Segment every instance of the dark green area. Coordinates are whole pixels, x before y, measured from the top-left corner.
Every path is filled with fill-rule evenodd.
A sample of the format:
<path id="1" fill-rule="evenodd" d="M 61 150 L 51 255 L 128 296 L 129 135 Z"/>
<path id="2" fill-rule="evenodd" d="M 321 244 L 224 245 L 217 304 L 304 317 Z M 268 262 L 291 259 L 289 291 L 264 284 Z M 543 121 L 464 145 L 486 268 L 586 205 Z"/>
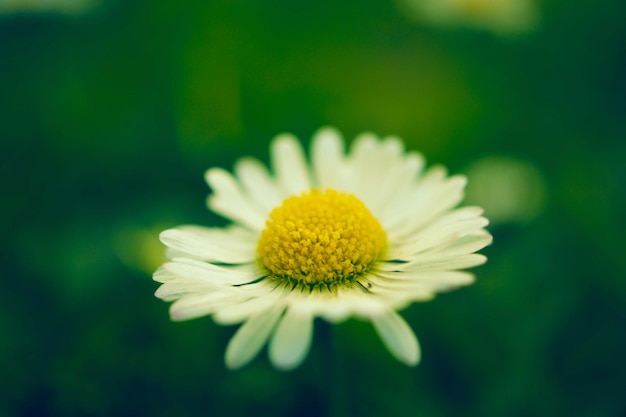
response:
<path id="1" fill-rule="evenodd" d="M 400 14 L 394 2 L 194 1 L 189 2 L 104 0 L 93 12 L 78 16 L 38 13 L 0 14 L 0 216 L 2 271 L 0 298 L 0 416 L 310 416 L 321 415 L 408 416 L 626 416 L 626 266 L 624 254 L 626 199 L 626 24 L 618 0 L 541 2 L 542 25 L 526 36 L 511 39 L 465 28 L 445 29 L 421 25 Z M 277 132 L 294 132 L 307 144 L 312 133 L 322 125 L 335 125 L 350 139 L 363 130 L 402 136 L 410 149 L 421 150 L 431 163 L 444 163 L 456 174 L 486 155 L 504 155 L 531 163 L 543 174 L 547 201 L 533 221 L 493 224 L 494 244 L 483 251 L 490 261 L 476 270 L 477 284 L 403 311 L 422 343 L 423 361 L 417 368 L 406 368 L 388 355 L 369 324 L 353 321 L 333 327 L 335 350 L 332 382 L 324 380 L 325 350 L 320 332 L 308 358 L 301 368 L 289 373 L 273 370 L 263 354 L 242 371 L 226 371 L 223 364 L 224 347 L 235 328 L 217 326 L 208 318 L 182 323 L 170 323 L 166 304 L 154 298 L 150 272 L 158 263 L 158 231 L 183 223 L 221 225 L 225 222 L 205 209 L 204 169 L 214 166 L 230 167 L 239 156 L 253 155 L 267 162 L 269 141 Z"/>

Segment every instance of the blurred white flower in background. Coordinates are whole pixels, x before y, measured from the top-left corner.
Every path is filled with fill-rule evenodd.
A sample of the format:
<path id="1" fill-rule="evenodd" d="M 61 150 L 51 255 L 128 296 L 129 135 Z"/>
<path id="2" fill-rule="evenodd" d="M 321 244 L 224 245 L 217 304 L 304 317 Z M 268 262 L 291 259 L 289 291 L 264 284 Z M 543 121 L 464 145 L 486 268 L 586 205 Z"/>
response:
<path id="1" fill-rule="evenodd" d="M 461 26 L 490 31 L 502 35 L 514 35 L 529 32 L 537 26 L 538 20 L 538 12 L 533 0 L 398 0 L 400 9 L 413 19 L 424 22 L 446 27 Z"/>
<path id="2" fill-rule="evenodd" d="M 476 204 L 483 207 L 492 224 L 527 222 L 536 218 L 541 212 L 545 205 L 547 192 L 544 177 L 537 167 L 528 162 L 516 158 L 505 156 L 488 156 L 477 161 L 465 170 L 469 183 L 466 194 L 466 203 L 471 204 Z"/>
<path id="3" fill-rule="evenodd" d="M 6 14 L 19 13 L 56 13 L 72 15 L 76 15 L 85 13 L 93 9 L 97 4 L 99 0 L 0 0 L 0 13 Z"/>

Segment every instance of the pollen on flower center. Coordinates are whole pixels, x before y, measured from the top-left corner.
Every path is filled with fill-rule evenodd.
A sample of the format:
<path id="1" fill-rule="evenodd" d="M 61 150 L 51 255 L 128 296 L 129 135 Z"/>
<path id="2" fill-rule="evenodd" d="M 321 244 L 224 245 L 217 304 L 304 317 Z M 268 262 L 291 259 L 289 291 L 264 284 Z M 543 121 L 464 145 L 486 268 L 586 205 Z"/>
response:
<path id="1" fill-rule="evenodd" d="M 290 282 L 314 285 L 321 284 L 332 285 L 352 280 L 367 271 L 375 261 L 379 259 L 386 246 L 387 239 L 386 234 L 381 225 L 360 200 L 351 194 L 328 190 L 322 191 L 314 189 L 306 193 L 288 198 L 271 212 L 257 245 L 257 251 L 260 263 L 273 277 Z"/>

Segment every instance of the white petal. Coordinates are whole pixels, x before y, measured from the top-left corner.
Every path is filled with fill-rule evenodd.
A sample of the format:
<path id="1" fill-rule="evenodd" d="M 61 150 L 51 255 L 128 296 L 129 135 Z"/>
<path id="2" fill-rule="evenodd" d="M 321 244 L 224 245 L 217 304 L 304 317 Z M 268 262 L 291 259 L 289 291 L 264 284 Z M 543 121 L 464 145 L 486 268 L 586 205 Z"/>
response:
<path id="1" fill-rule="evenodd" d="M 319 313 L 319 316 L 333 324 L 337 324 L 346 321 L 350 317 L 350 313 L 347 307 L 342 305 L 337 305 L 338 308 L 332 309 L 326 309 Z"/>
<path id="2" fill-rule="evenodd" d="M 437 219 L 437 221 L 429 225 L 428 229 L 433 229 L 450 225 L 468 220 L 472 220 L 481 216 L 484 210 L 482 208 L 474 206 L 469 206 L 465 207 L 459 208 L 453 211 L 449 212 Z"/>
<path id="3" fill-rule="evenodd" d="M 306 356 L 310 348 L 313 330 L 313 318 L 307 313 L 294 308 L 289 308 L 279 324 L 269 346 L 269 356 L 272 363 L 279 369 L 287 370 L 292 369 L 298 366 Z"/>
<path id="4" fill-rule="evenodd" d="M 493 237 L 486 231 L 482 229 L 468 234 L 457 239 L 453 239 L 431 249 L 424 253 L 420 253 L 417 257 L 408 260 L 425 260 L 437 257 L 448 257 L 462 255 L 475 252 L 492 243 Z"/>
<path id="5" fill-rule="evenodd" d="M 350 303 L 350 307 L 354 314 L 358 316 L 363 317 L 377 316 L 382 312 L 386 310 L 387 306 L 379 297 L 363 296 L 363 294 L 359 294 L 359 296 L 354 296 Z"/>
<path id="6" fill-rule="evenodd" d="M 412 242 L 400 245 L 398 245 L 398 250 L 409 255 L 415 254 L 447 242 L 451 242 L 464 236 L 470 233 L 474 233 L 488 225 L 488 220 L 482 217 L 460 221 L 454 224 L 450 224 L 440 227 L 433 227 L 419 233 L 419 238 Z"/>
<path id="7" fill-rule="evenodd" d="M 436 285 L 432 285 L 429 283 L 423 283 L 413 280 L 402 280 L 388 277 L 381 273 L 370 273 L 366 278 L 369 291 L 373 294 L 382 295 L 391 299 L 406 299 L 410 298 L 413 301 L 426 301 L 433 298 L 438 289 Z"/>
<path id="8" fill-rule="evenodd" d="M 225 362 L 227 367 L 231 369 L 236 369 L 242 367 L 255 357 L 267 340 L 274 328 L 284 309 L 284 305 L 274 305 L 273 307 L 254 316 L 247 320 L 238 330 L 229 342 L 225 355 Z"/>
<path id="9" fill-rule="evenodd" d="M 235 164 L 235 171 L 239 179 L 252 200 L 263 210 L 268 214 L 274 208 L 280 204 L 283 199 L 277 185 L 271 177 L 263 164 L 252 158 L 242 158 Z"/>
<path id="10" fill-rule="evenodd" d="M 174 260 L 163 265 L 163 268 L 168 272 L 176 276 L 187 279 L 205 281 L 215 285 L 228 286 L 245 284 L 254 281 L 260 277 L 256 271 L 252 269 L 249 271 L 243 271 L 231 270 L 226 267 L 222 267 L 204 262 L 186 258 L 175 258 Z"/>
<path id="11" fill-rule="evenodd" d="M 407 271 L 422 272 L 446 270 L 453 270 L 469 268 L 484 264 L 487 259 L 483 254 L 470 254 L 448 257 L 436 257 L 426 260 L 417 259 L 403 264 L 396 264 L 394 268 L 392 263 L 393 270 L 403 272 Z M 380 268 L 389 268 L 391 264 L 382 264 L 381 262 Z"/>
<path id="12" fill-rule="evenodd" d="M 381 271 L 379 270 L 372 273 L 375 277 L 383 278 L 387 280 L 387 282 L 410 282 L 421 283 L 431 285 L 435 285 L 439 283 L 450 286 L 452 285 L 457 286 L 470 284 L 474 282 L 474 274 L 466 271 L 439 271 L 433 272 L 411 271 Z"/>
<path id="13" fill-rule="evenodd" d="M 170 301 L 178 299 L 186 295 L 196 293 L 206 293 L 220 288 L 203 281 L 193 281 L 185 279 L 175 279 L 167 282 L 163 284 L 156 290 L 155 295 L 156 297 L 166 301 Z"/>
<path id="14" fill-rule="evenodd" d="M 298 297 L 297 294 L 291 294 L 289 298 L 290 308 L 296 308 L 302 312 L 306 312 L 312 316 L 319 316 L 333 323 L 337 323 L 343 321 L 351 316 L 356 316 L 368 319 L 374 315 L 380 314 L 388 308 L 386 302 L 378 297 L 373 297 L 363 288 L 357 287 L 355 288 L 343 288 L 331 293 L 324 290 L 314 290 L 302 297 Z"/>
<path id="15" fill-rule="evenodd" d="M 437 218 L 437 217 L 458 205 L 462 200 L 464 196 L 464 190 L 467 183 L 466 177 L 458 175 L 449 178 L 441 185 L 427 206 L 420 210 L 419 216 L 414 216 L 412 221 L 405 225 L 406 229 L 405 235 L 411 233 Z M 418 196 L 417 199 L 421 198 L 426 199 Z"/>
<path id="16" fill-rule="evenodd" d="M 398 240 L 397 238 L 392 240 L 393 244 L 390 248 L 388 255 L 388 259 L 404 259 L 417 253 L 430 249 L 447 242 L 450 243 L 467 235 L 476 233 L 488 224 L 488 220 L 480 216 L 482 209 L 475 207 L 465 207 L 449 213 L 430 225 L 426 228 L 415 233 L 415 236 L 406 241 Z"/>
<path id="17" fill-rule="evenodd" d="M 463 192 L 467 179 L 462 176 L 455 176 L 445 179 L 445 169 L 438 167 L 430 169 L 423 179 L 413 191 L 406 193 L 407 197 L 393 202 L 392 211 L 386 219 L 385 227 L 393 238 L 413 235 L 422 227 L 435 219 L 443 213 L 459 204 L 463 197 Z"/>
<path id="18" fill-rule="evenodd" d="M 398 315 L 395 311 L 390 310 L 385 314 L 372 317 L 372 322 L 377 332 L 389 351 L 400 361 L 411 366 L 416 365 L 420 360 L 420 348 L 416 337 L 414 333 L 402 317 Z"/>
<path id="19" fill-rule="evenodd" d="M 177 279 L 177 276 L 171 273 L 164 268 L 164 266 L 162 266 L 157 269 L 153 275 L 153 280 L 157 282 L 163 283 L 171 281 Z"/>
<path id="20" fill-rule="evenodd" d="M 335 324 L 346 320 L 352 314 L 349 303 L 344 302 L 340 302 L 337 295 L 332 295 L 320 289 L 318 293 L 312 292 L 314 296 L 307 299 L 316 301 L 316 305 L 313 306 L 311 310 L 313 314 L 321 317 L 330 322 Z"/>
<path id="21" fill-rule="evenodd" d="M 342 138 L 338 131 L 332 128 L 321 128 L 314 136 L 311 146 L 312 164 L 316 180 L 316 185 L 321 188 L 343 189 L 345 185 L 345 166 L 343 144 Z"/>
<path id="22" fill-rule="evenodd" d="M 398 273 L 400 274 L 406 271 L 420 272 L 439 271 L 449 271 L 459 269 L 472 268 L 472 267 L 484 264 L 487 260 L 486 256 L 479 253 L 472 253 L 467 255 L 455 256 L 448 258 L 430 260 L 426 262 L 414 261 L 403 264 L 398 264 Z"/>
<path id="23" fill-rule="evenodd" d="M 212 313 L 220 303 L 234 296 L 234 294 L 226 291 L 217 291 L 219 292 L 214 292 L 198 294 L 193 294 L 185 296 L 174 302 L 170 307 L 170 316 L 173 321 L 181 321 L 201 317 Z"/>
<path id="24" fill-rule="evenodd" d="M 434 288 L 429 288 L 422 286 L 406 284 L 398 284 L 400 285 L 395 285 L 391 288 L 380 285 L 373 286 L 370 293 L 390 299 L 396 299 L 408 302 L 423 302 L 432 300 L 435 296 L 437 290 Z"/>
<path id="25" fill-rule="evenodd" d="M 381 190 L 385 188 L 390 168 L 394 165 L 401 162 L 401 157 L 402 145 L 398 140 L 392 138 L 384 142 L 379 142 L 374 134 L 364 133 L 357 138 L 353 147 L 353 151 L 350 160 L 350 173 L 353 177 L 352 183 L 353 187 L 351 191 L 365 203 L 369 208 L 378 208 L 380 204 L 385 201 L 381 198 Z"/>
<path id="26" fill-rule="evenodd" d="M 265 223 L 265 213 L 253 204 L 251 202 L 247 195 L 243 193 L 237 181 L 225 170 L 217 168 L 211 168 L 205 174 L 205 178 L 207 182 L 213 190 L 214 194 L 209 196 L 207 203 L 212 210 L 232 220 L 240 223 L 254 230 L 263 230 Z"/>
<path id="27" fill-rule="evenodd" d="M 380 186 L 379 193 L 378 205 L 370 207 L 375 216 L 380 220 L 382 225 L 386 228 L 394 218 L 393 214 L 394 206 L 397 211 L 399 209 L 395 206 L 402 201 L 413 192 L 413 184 L 418 174 L 424 166 L 424 159 L 422 155 L 414 152 L 411 152 L 401 159 L 389 166 L 386 175 L 386 183 Z M 401 212 L 405 212 L 406 208 Z"/>
<path id="28" fill-rule="evenodd" d="M 283 197 L 303 192 L 311 188 L 310 178 L 303 150 L 299 142 L 293 135 L 287 134 L 281 134 L 273 140 L 271 149 L 272 163 L 276 176 L 282 187 Z"/>
<path id="29" fill-rule="evenodd" d="M 386 290 L 399 292 L 410 291 L 425 297 L 423 300 L 432 298 L 436 292 L 444 292 L 455 288 L 473 283 L 475 279 L 474 274 L 463 271 L 446 271 L 426 272 L 404 271 L 400 272 L 384 271 L 375 271 L 367 278 L 372 284 L 372 292 L 377 293 L 379 288 Z M 426 297 L 429 293 L 431 297 Z"/>
<path id="30" fill-rule="evenodd" d="M 255 284 L 238 287 L 238 289 L 245 293 L 239 302 L 235 304 L 226 305 L 217 310 L 213 316 L 215 322 L 222 325 L 227 325 L 239 323 L 278 303 L 280 299 L 284 297 L 285 293 L 282 289 L 278 289 L 260 282 L 255 288 L 250 288 Z"/>
<path id="31" fill-rule="evenodd" d="M 232 264 L 254 262 L 255 255 L 257 235 L 240 228 L 213 229 L 196 226 L 183 226 L 178 228 L 166 230 L 160 234 L 160 240 L 167 246 L 175 250 L 209 262 L 216 262 Z"/>

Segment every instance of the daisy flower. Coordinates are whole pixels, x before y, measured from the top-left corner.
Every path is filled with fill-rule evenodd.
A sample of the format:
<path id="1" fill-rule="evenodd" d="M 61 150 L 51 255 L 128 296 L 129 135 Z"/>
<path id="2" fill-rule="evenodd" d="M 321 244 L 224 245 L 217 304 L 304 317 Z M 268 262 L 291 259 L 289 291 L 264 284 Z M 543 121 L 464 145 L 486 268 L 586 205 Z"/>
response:
<path id="1" fill-rule="evenodd" d="M 472 283 L 474 275 L 460 270 L 485 263 L 485 256 L 473 253 L 491 243 L 492 236 L 483 229 L 488 223 L 479 207 L 455 208 L 462 199 L 466 179 L 462 176 L 448 176 L 445 168 L 438 166 L 425 170 L 424 158 L 417 152 L 404 152 L 402 141 L 395 137 L 380 139 L 370 133 L 361 134 L 355 141 L 349 154 L 344 153 L 342 136 L 333 128 L 322 128 L 313 137 L 309 164 L 297 139 L 288 133 L 277 136 L 271 144 L 272 173 L 256 159 L 244 158 L 237 161 L 233 174 L 217 167 L 206 171 L 206 180 L 213 191 L 207 202 L 210 209 L 233 222 L 225 228 L 183 226 L 161 232 L 160 239 L 169 249 L 168 256 L 171 260 L 155 272 L 154 279 L 162 284 L 155 293 L 158 298 L 173 302 L 169 311 L 173 320 L 184 320 L 209 315 L 220 325 L 242 324 L 226 347 L 225 362 L 229 368 L 236 369 L 250 362 L 267 343 L 270 361 L 279 369 L 290 369 L 299 365 L 307 355 L 313 335 L 313 321 L 317 317 L 335 324 L 353 316 L 370 322 L 393 356 L 407 365 L 416 365 L 420 359 L 420 350 L 416 336 L 398 312 L 413 302 L 430 300 L 436 293 Z"/>

